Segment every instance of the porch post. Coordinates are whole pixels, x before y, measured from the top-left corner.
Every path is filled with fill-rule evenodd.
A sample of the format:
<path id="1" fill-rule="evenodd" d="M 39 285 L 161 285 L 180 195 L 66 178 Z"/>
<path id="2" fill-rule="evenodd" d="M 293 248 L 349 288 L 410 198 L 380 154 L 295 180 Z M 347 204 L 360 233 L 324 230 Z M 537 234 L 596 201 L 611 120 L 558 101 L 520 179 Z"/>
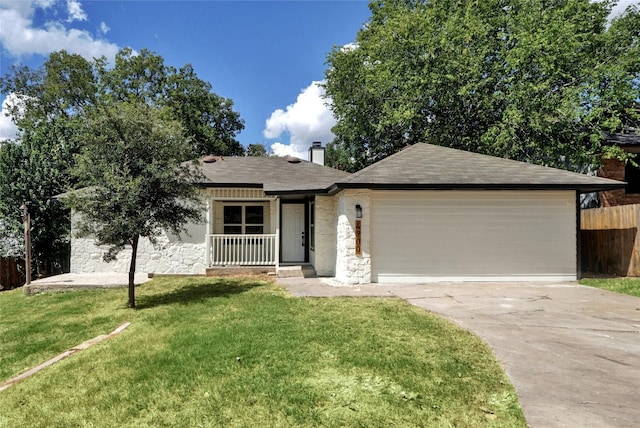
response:
<path id="1" fill-rule="evenodd" d="M 276 225 L 275 232 L 276 236 L 275 247 L 275 264 L 276 276 L 277 276 L 279 268 L 280 244 L 280 200 L 278 196 L 274 200 L 276 210 L 275 227 Z"/>
<path id="2" fill-rule="evenodd" d="M 205 248 L 205 266 L 210 268 L 211 264 L 211 246 L 212 224 L 212 198 L 207 194 L 207 206 L 205 223 L 206 225 Z"/>

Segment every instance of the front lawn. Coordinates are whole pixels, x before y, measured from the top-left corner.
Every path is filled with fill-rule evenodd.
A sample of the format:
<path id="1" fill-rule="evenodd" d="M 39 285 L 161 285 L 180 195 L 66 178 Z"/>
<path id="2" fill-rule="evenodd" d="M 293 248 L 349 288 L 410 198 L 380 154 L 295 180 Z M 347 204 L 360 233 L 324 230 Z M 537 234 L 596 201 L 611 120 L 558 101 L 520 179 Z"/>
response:
<path id="1" fill-rule="evenodd" d="M 603 289 L 633 296 L 640 297 L 640 278 L 633 278 L 629 277 L 627 278 L 584 278 L 579 281 L 580 284 Z"/>
<path id="2" fill-rule="evenodd" d="M 96 290 L 23 296 L 21 289 L 0 293 L 0 382 L 96 335 L 108 333 L 124 321 L 133 323 L 123 333 L 58 363 L 0 393 L 0 426 L 15 427 L 315 427 L 319 426 L 342 427 L 475 427 L 479 426 L 526 427 L 515 393 L 489 350 L 478 338 L 438 317 L 393 298 L 292 298 L 282 289 L 266 281 L 231 279 L 184 278 L 157 278 L 137 288 L 137 310 L 126 309 L 126 289 Z"/>

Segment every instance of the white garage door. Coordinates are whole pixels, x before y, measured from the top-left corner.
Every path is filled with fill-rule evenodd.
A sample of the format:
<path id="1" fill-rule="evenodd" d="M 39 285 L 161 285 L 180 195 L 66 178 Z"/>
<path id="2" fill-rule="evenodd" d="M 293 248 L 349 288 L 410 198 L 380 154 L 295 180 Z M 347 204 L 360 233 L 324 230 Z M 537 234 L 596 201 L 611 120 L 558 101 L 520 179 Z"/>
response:
<path id="1" fill-rule="evenodd" d="M 371 195 L 371 257 L 373 282 L 405 282 L 499 280 L 576 280 L 576 220 L 575 193 L 571 191 L 373 191 Z"/>

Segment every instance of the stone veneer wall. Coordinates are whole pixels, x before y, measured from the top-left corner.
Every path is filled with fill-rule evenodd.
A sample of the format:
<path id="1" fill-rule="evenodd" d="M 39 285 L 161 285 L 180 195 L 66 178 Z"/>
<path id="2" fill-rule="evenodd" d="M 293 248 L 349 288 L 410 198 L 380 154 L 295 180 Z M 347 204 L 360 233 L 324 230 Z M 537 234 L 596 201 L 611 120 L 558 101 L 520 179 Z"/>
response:
<path id="1" fill-rule="evenodd" d="M 337 232 L 336 261 L 335 277 L 338 281 L 349 284 L 365 284 L 371 282 L 370 226 L 370 190 L 363 190 L 347 189 L 336 195 Z M 355 204 L 361 205 L 363 212 L 361 227 L 361 255 L 357 256 L 355 252 L 355 225 L 356 217 Z"/>
<path id="2" fill-rule="evenodd" d="M 205 237 L 206 229 L 204 224 L 193 224 L 188 227 L 190 237 L 182 235 L 181 240 L 169 233 L 164 233 L 158 239 L 157 249 L 146 239 L 140 239 L 136 262 L 136 272 L 141 273 L 172 274 L 205 274 Z M 107 263 L 102 258 L 108 247 L 96 246 L 93 238 L 71 238 L 71 273 L 128 272 L 131 256 L 131 249 L 127 248 L 118 254 L 117 260 Z M 72 236 L 74 232 L 74 224 L 72 220 Z"/>
<path id="3" fill-rule="evenodd" d="M 336 264 L 336 198 L 333 196 L 315 196 L 315 246 L 313 251 L 310 251 L 311 262 L 315 268 L 317 276 L 334 276 Z"/>

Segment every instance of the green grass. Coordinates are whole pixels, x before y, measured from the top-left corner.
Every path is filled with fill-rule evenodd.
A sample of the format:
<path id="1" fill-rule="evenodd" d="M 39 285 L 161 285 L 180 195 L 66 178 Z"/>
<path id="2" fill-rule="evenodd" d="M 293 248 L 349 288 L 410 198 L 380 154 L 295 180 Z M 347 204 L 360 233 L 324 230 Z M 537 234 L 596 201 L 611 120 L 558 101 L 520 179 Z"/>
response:
<path id="1" fill-rule="evenodd" d="M 280 288 L 263 280 L 184 278 L 158 278 L 137 288 L 137 310 L 126 309 L 126 289 L 81 291 L 24 296 L 20 290 L 0 293 L 0 379 L 4 380 L 90 338 L 107 333 L 126 320 L 133 324 L 118 336 L 68 358 L 0 393 L 0 427 L 317 427 L 475 427 L 479 426 L 526 427 L 515 393 L 488 348 L 478 338 L 444 320 L 393 298 L 293 298 Z"/>
<path id="2" fill-rule="evenodd" d="M 602 289 L 633 296 L 640 297 L 640 278 L 583 278 L 578 282 L 581 284 Z"/>

